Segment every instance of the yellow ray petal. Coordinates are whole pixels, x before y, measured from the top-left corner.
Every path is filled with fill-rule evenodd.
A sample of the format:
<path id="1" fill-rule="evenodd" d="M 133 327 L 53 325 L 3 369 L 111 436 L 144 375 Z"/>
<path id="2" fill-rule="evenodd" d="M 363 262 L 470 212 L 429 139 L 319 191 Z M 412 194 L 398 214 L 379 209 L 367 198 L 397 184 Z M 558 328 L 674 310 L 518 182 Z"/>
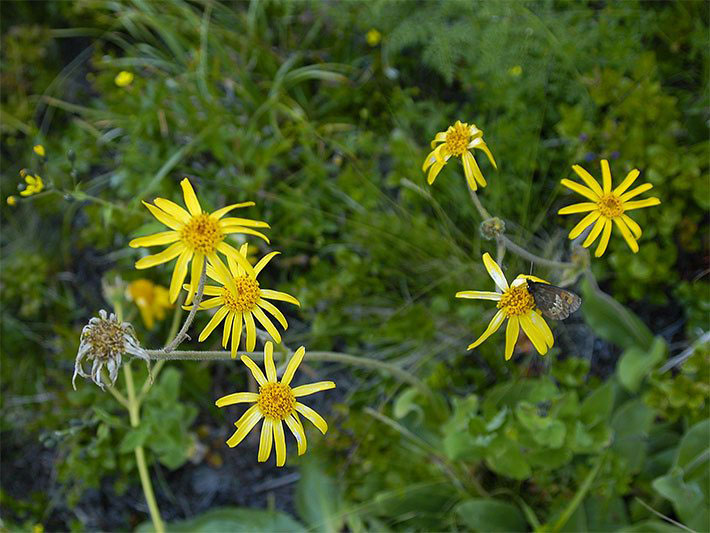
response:
<path id="1" fill-rule="evenodd" d="M 647 183 L 639 186 L 619 196 L 619 199 L 623 202 L 627 202 L 636 196 L 653 188 L 653 184 Z"/>
<path id="2" fill-rule="evenodd" d="M 258 454 L 258 462 L 263 462 L 267 461 L 271 453 L 273 441 L 273 419 L 265 418 L 262 427 L 260 438 L 260 442 Z"/>
<path id="3" fill-rule="evenodd" d="M 232 328 L 233 321 L 235 316 L 233 312 L 229 312 L 225 320 L 223 328 L 222 345 L 223 348 L 226 348 Z"/>
<path id="4" fill-rule="evenodd" d="M 287 367 L 281 379 L 281 383 L 285 385 L 289 385 L 294 376 L 295 373 L 303 359 L 305 354 L 305 347 L 302 346 L 297 349 L 288 362 Z"/>
<path id="5" fill-rule="evenodd" d="M 181 238 L 178 231 L 171 230 L 147 236 L 135 238 L 129 242 L 129 246 L 133 248 L 148 247 L 173 243 Z"/>
<path id="6" fill-rule="evenodd" d="M 633 169 L 628 173 L 626 177 L 619 186 L 614 189 L 613 194 L 617 196 L 622 195 L 634 182 L 640 174 L 639 170 Z"/>
<path id="7" fill-rule="evenodd" d="M 272 383 L 277 381 L 276 368 L 273 357 L 273 342 L 267 341 L 264 348 L 264 361 L 266 373 L 267 380 Z"/>
<path id="8" fill-rule="evenodd" d="M 191 277 L 190 286 L 185 302 L 189 304 L 192 302 L 192 299 L 198 287 L 203 268 L 205 261 L 205 257 L 203 253 L 195 252 L 192 260 L 191 269 Z"/>
<path id="9" fill-rule="evenodd" d="M 241 226 L 229 225 L 231 226 L 226 226 L 221 229 L 224 234 L 231 234 L 235 233 L 246 234 L 256 236 L 264 240 L 267 244 L 271 244 L 269 238 L 264 234 L 246 227 Z"/>
<path id="10" fill-rule="evenodd" d="M 520 315 L 519 320 L 523 330 L 532 343 L 536 350 L 542 355 L 547 354 L 548 348 L 543 333 L 535 326 L 533 324 L 528 315 Z"/>
<path id="11" fill-rule="evenodd" d="M 596 239 L 603 229 L 607 220 L 606 217 L 601 216 L 597 220 L 594 226 L 584 241 L 582 246 L 586 248 L 590 246 Z"/>
<path id="12" fill-rule="evenodd" d="M 538 312 L 531 311 L 529 315 L 531 321 L 543 335 L 543 338 L 548 347 L 551 348 L 554 344 L 554 338 L 551 330 L 546 322 L 542 316 Z"/>
<path id="13" fill-rule="evenodd" d="M 639 251 L 639 246 L 627 225 L 625 223 L 622 218 L 618 217 L 614 217 L 613 221 L 619 229 L 621 233 L 627 244 L 634 254 Z"/>
<path id="14" fill-rule="evenodd" d="M 250 357 L 246 355 L 242 355 L 241 360 L 250 370 L 254 378 L 258 384 L 264 386 L 267 382 L 267 380 L 260 368 L 257 365 Z"/>
<path id="15" fill-rule="evenodd" d="M 293 388 L 292 391 L 295 397 L 307 396 L 321 391 L 332 389 L 336 387 L 335 383 L 332 381 L 321 381 L 317 382 L 303 385 Z"/>
<path id="16" fill-rule="evenodd" d="M 146 206 L 156 219 L 173 230 L 177 230 L 183 227 L 183 224 L 173 217 L 169 215 L 157 207 L 149 203 L 142 201 L 143 205 Z"/>
<path id="17" fill-rule="evenodd" d="M 175 265 L 171 279 L 169 290 L 169 297 L 171 304 L 176 301 L 180 291 L 180 288 L 187 274 L 188 264 L 193 255 L 192 251 L 185 249 L 179 257 Z"/>
<path id="18" fill-rule="evenodd" d="M 607 194 L 611 193 L 612 179 L 609 165 L 608 160 L 602 158 L 601 163 L 602 176 L 603 184 L 603 193 Z"/>
<path id="19" fill-rule="evenodd" d="M 193 188 L 188 178 L 184 178 L 180 183 L 183 193 L 185 203 L 190 213 L 194 216 L 202 214 L 202 210 Z"/>
<path id="20" fill-rule="evenodd" d="M 214 219 L 219 219 L 232 210 L 236 208 L 250 207 L 255 205 L 253 201 L 241 202 L 243 203 L 232 204 L 225 207 L 219 209 L 210 214 L 210 217 Z"/>
<path id="21" fill-rule="evenodd" d="M 175 242 L 166 249 L 156 254 L 147 256 L 140 259 L 135 263 L 135 269 L 146 269 L 170 261 L 182 253 L 186 250 L 184 244 L 181 242 Z"/>
<path id="22" fill-rule="evenodd" d="M 281 420 L 274 420 L 273 425 L 273 431 L 275 444 L 276 458 L 276 466 L 280 467 L 284 466 L 286 458 L 286 452 L 285 437 L 283 428 L 283 424 Z"/>
<path id="23" fill-rule="evenodd" d="M 467 347 L 468 350 L 474 349 L 482 343 L 489 337 L 498 330 L 500 326 L 503 322 L 505 318 L 505 314 L 503 310 L 499 310 L 494 316 L 490 322 L 487 328 L 481 336 Z"/>
<path id="24" fill-rule="evenodd" d="M 232 326 L 231 356 L 232 359 L 236 359 L 237 352 L 241 338 L 242 332 L 242 321 L 243 323 L 242 313 L 238 311 L 235 315 Z"/>
<path id="25" fill-rule="evenodd" d="M 256 341 L 256 329 L 253 317 L 251 312 L 245 311 L 243 315 L 246 331 L 246 347 L 247 351 L 253 351 L 255 347 Z"/>
<path id="26" fill-rule="evenodd" d="M 585 183 L 596 195 L 600 196 L 604 195 L 601 187 L 598 183 L 587 170 L 578 165 L 573 165 L 572 168 L 573 170 Z"/>
<path id="27" fill-rule="evenodd" d="M 481 171 L 474 157 L 469 151 L 465 151 L 462 156 L 462 160 L 466 177 L 471 187 L 471 182 L 475 180 L 472 187 L 472 190 L 476 190 L 476 182 L 482 186 L 480 187 L 485 187 L 487 183 L 483 176 Z"/>
<path id="28" fill-rule="evenodd" d="M 258 407 L 254 404 L 247 412 L 249 415 L 242 423 L 235 432 L 226 442 L 229 447 L 234 447 L 239 444 L 259 421 L 263 415 L 259 412 Z"/>
<path id="29" fill-rule="evenodd" d="M 489 148 L 485 142 L 480 138 L 475 139 L 470 143 L 468 147 L 482 150 L 486 155 L 494 168 L 497 169 L 497 164 Z"/>
<path id="30" fill-rule="evenodd" d="M 626 214 L 622 214 L 621 218 L 622 218 L 632 232 L 635 238 L 638 239 L 642 236 L 642 230 L 640 226 L 632 219 Z"/>
<path id="31" fill-rule="evenodd" d="M 288 329 L 288 324 L 284 315 L 280 311 L 279 309 L 265 299 L 261 298 L 257 303 L 260 307 L 272 314 L 279 322 L 284 329 Z"/>
<path id="32" fill-rule="evenodd" d="M 307 419 L 310 421 L 324 434 L 327 432 L 328 427 L 326 421 L 314 410 L 302 403 L 296 401 L 295 409 Z"/>
<path id="33" fill-rule="evenodd" d="M 272 338 L 276 343 L 281 343 L 281 336 L 279 332 L 272 322 L 265 314 L 259 306 L 252 308 L 251 312 L 253 315 L 266 330 Z"/>
<path id="34" fill-rule="evenodd" d="M 154 204 L 171 216 L 183 224 L 188 224 L 191 219 L 191 215 L 183 208 L 177 204 L 169 200 L 162 198 L 154 198 Z"/>
<path id="35" fill-rule="evenodd" d="M 455 297 L 459 298 L 474 299 L 479 299 L 497 301 L 501 300 L 501 293 L 496 292 L 484 291 L 460 291 L 456 293 Z"/>
<path id="36" fill-rule="evenodd" d="M 568 188 L 589 199 L 595 202 L 599 200 L 600 197 L 591 189 L 571 180 L 567 179 L 562 179 L 561 184 Z"/>
<path id="37" fill-rule="evenodd" d="M 300 307 L 300 302 L 294 297 L 286 293 L 278 291 L 265 289 L 261 289 L 260 292 L 262 298 L 266 298 L 268 299 L 282 301 L 286 302 L 291 303 Z"/>
<path id="38" fill-rule="evenodd" d="M 445 162 L 436 161 L 429 170 L 427 177 L 427 183 L 432 186 L 437 176 L 446 164 Z"/>
<path id="39" fill-rule="evenodd" d="M 585 216 L 569 233 L 569 239 L 574 239 L 577 237 L 588 227 L 602 215 L 599 211 L 593 211 Z"/>
<path id="40" fill-rule="evenodd" d="M 224 218 L 219 221 L 219 224 L 221 228 L 232 226 L 259 227 L 262 228 L 270 228 L 270 226 L 267 222 L 243 218 L 227 217 L 229 218 Z"/>
<path id="41" fill-rule="evenodd" d="M 198 338 L 198 342 L 203 342 L 209 335 L 221 322 L 225 317 L 229 311 L 227 307 L 222 307 L 216 312 L 200 334 Z"/>
<path id="42" fill-rule="evenodd" d="M 275 256 L 281 253 L 277 251 L 273 251 L 261 258 L 254 267 L 256 277 L 261 271 L 271 260 Z"/>
<path id="43" fill-rule="evenodd" d="M 306 452 L 307 448 L 306 436 L 303 428 L 301 424 L 297 421 L 293 415 L 288 415 L 284 420 L 294 436 L 297 442 L 298 450 L 298 456 L 302 455 Z"/>
<path id="44" fill-rule="evenodd" d="M 652 197 L 647 199 L 637 201 L 625 202 L 623 204 L 624 210 L 627 211 L 642 208 L 658 205 L 662 202 L 657 197 Z"/>
<path id="45" fill-rule="evenodd" d="M 591 202 L 583 202 L 581 203 L 573 204 L 562 208 L 558 210 L 558 215 L 563 215 L 579 213 L 591 211 L 598 208 L 598 204 Z"/>
<path id="46" fill-rule="evenodd" d="M 227 243 L 223 241 L 217 245 L 217 249 L 226 256 L 230 256 L 244 269 L 248 276 L 253 279 L 257 278 L 253 268 L 246 258 L 240 254 L 237 250 Z"/>
<path id="47" fill-rule="evenodd" d="M 238 392 L 240 393 L 235 393 L 224 396 L 218 399 L 215 403 L 217 407 L 222 407 L 239 403 L 252 403 L 257 401 L 259 397 L 259 393 L 249 392 Z"/>
<path id="48" fill-rule="evenodd" d="M 505 360 L 509 360 L 512 356 L 514 349 L 516 343 L 519 335 L 519 321 L 518 317 L 513 316 L 508 319 L 506 330 L 505 358 Z"/>
<path id="49" fill-rule="evenodd" d="M 509 286 L 504 274 L 499 266 L 491 257 L 489 253 L 483 253 L 483 261 L 486 268 L 490 276 L 501 291 L 504 291 L 509 288 Z"/>
<path id="50" fill-rule="evenodd" d="M 599 244 L 595 252 L 595 257 L 601 257 L 606 250 L 610 238 L 612 227 L 612 223 L 610 219 L 606 219 Z"/>

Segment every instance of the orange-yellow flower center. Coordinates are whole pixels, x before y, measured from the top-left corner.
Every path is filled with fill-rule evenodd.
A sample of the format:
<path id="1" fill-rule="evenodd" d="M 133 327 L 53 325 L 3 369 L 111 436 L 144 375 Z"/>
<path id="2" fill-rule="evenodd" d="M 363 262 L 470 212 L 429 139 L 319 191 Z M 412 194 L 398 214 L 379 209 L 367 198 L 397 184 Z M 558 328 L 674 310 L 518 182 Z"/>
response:
<path id="1" fill-rule="evenodd" d="M 266 417 L 274 419 L 283 420 L 295 410 L 296 399 L 291 388 L 287 385 L 280 383 L 268 383 L 260 387 L 257 404 L 262 414 Z"/>
<path id="2" fill-rule="evenodd" d="M 451 155 L 460 157 L 468 148 L 471 134 L 469 124 L 458 122 L 454 125 L 449 127 L 446 133 L 446 147 Z"/>
<path id="3" fill-rule="evenodd" d="M 497 305 L 498 308 L 503 310 L 507 317 L 517 316 L 522 315 L 527 313 L 535 307 L 534 299 L 528 290 L 527 285 L 523 284 L 508 289 L 503 293 L 500 300 Z"/>
<path id="4" fill-rule="evenodd" d="M 259 284 L 257 280 L 245 276 L 234 278 L 237 293 L 235 295 L 226 285 L 222 290 L 222 296 L 225 302 L 225 306 L 232 311 L 249 311 L 255 308 L 257 303 L 261 297 L 260 292 Z"/>
<path id="5" fill-rule="evenodd" d="M 181 240 L 193 251 L 205 254 L 210 254 L 215 252 L 218 245 L 223 240 L 224 236 L 219 226 L 218 221 L 213 219 L 207 214 L 202 214 L 192 217 L 189 223 L 182 228 L 180 234 Z"/>
<path id="6" fill-rule="evenodd" d="M 623 214 L 624 210 L 623 204 L 620 198 L 612 194 L 608 194 L 601 197 L 597 203 L 600 211 L 606 218 L 613 218 L 621 216 Z"/>

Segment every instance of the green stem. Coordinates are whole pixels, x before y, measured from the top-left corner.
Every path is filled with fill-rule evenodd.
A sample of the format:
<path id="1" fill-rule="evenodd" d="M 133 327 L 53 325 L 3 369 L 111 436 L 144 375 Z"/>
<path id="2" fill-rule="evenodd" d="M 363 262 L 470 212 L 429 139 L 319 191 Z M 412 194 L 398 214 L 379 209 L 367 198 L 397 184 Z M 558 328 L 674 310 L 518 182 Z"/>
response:
<path id="1" fill-rule="evenodd" d="M 142 446 L 137 446 L 134 450 L 135 457 L 143 490 L 149 509 L 154 528 L 157 533 L 164 533 L 165 529 L 155 497 L 150 477 L 148 471 L 144 450 Z M 140 423 L 140 405 L 137 400 L 131 368 L 129 363 L 125 363 L 123 367 L 125 375 L 128 398 L 128 408 L 131 427 L 138 427 Z"/>
<path id="2" fill-rule="evenodd" d="M 595 464 L 585 479 L 572 500 L 570 502 L 552 528 L 551 532 L 556 533 L 560 531 L 571 517 L 582 502 L 599 472 L 606 457 L 606 452 L 603 453 L 596 459 Z"/>
<path id="3" fill-rule="evenodd" d="M 406 371 L 391 364 L 379 360 L 355 356 L 337 352 L 315 351 L 306 353 L 307 360 L 314 361 L 335 362 L 363 368 L 371 368 L 383 371 L 417 388 L 428 395 L 430 392 L 426 385 L 413 375 Z M 175 351 L 167 353 L 162 350 L 146 350 L 151 360 L 177 360 L 198 361 L 213 360 L 232 361 L 231 353 L 227 351 Z M 264 357 L 262 352 L 240 352 L 258 361 Z"/>

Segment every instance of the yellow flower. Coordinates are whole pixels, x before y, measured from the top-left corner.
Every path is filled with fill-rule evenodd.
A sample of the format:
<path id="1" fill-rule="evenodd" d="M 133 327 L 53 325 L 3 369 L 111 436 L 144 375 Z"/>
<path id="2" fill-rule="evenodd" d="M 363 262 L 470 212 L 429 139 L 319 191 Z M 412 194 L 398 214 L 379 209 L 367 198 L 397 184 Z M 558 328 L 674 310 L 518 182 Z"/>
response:
<path id="1" fill-rule="evenodd" d="M 484 333 L 475 341 L 467 347 L 470 350 L 478 346 L 499 329 L 504 320 L 508 319 L 506 330 L 505 359 L 509 360 L 512 356 L 514 347 L 519 335 L 521 325 L 523 330 L 538 352 L 543 355 L 553 346 L 554 340 L 551 330 L 540 313 L 536 308 L 534 299 L 527 287 L 526 279 L 545 283 L 549 282 L 533 276 L 519 275 L 509 286 L 505 276 L 499 266 L 487 252 L 483 256 L 484 264 L 489 274 L 495 283 L 499 292 L 479 291 L 461 291 L 456 294 L 457 298 L 481 299 L 496 301 L 499 310 L 493 317 Z"/>
<path id="2" fill-rule="evenodd" d="M 221 218 L 232 209 L 256 205 L 252 202 L 245 202 L 226 206 L 210 214 L 204 213 L 189 181 L 186 177 L 181 182 L 185 203 L 189 212 L 170 200 L 156 197 L 153 205 L 146 202 L 142 202 L 158 220 L 172 230 L 134 239 L 128 245 L 132 247 L 147 247 L 166 244 L 171 244 L 168 248 L 157 254 L 141 258 L 134 266 L 138 269 L 146 269 L 170 261 L 177 257 L 169 289 L 169 302 L 175 302 L 188 271 L 188 264 L 192 260 L 191 280 L 186 303 L 191 301 L 198 283 L 206 256 L 214 264 L 217 260 L 217 251 L 236 260 L 248 273 L 253 273 L 253 268 L 245 258 L 233 247 L 223 240 L 229 234 L 239 233 L 257 236 L 269 242 L 266 236 L 250 227 L 270 227 L 266 222 L 240 218 Z"/>
<path id="3" fill-rule="evenodd" d="M 43 158 L 45 157 L 45 148 L 40 144 L 33 146 L 33 151 L 38 155 Z"/>
<path id="4" fill-rule="evenodd" d="M 139 279 L 130 283 L 126 289 L 126 297 L 131 301 L 135 302 L 140 311 L 143 322 L 148 329 L 152 329 L 156 319 L 160 321 L 165 318 L 165 310 L 170 308 L 169 293 L 166 288 L 147 279 Z"/>
<path id="5" fill-rule="evenodd" d="M 38 175 L 33 176 L 27 173 L 28 172 L 24 169 L 20 171 L 20 175 L 24 178 L 25 182 L 25 187 L 20 193 L 21 196 L 30 196 L 36 194 L 40 192 L 44 189 L 44 184 L 42 178 Z"/>
<path id="6" fill-rule="evenodd" d="M 376 29 L 372 28 L 366 34 L 366 40 L 369 46 L 374 47 L 378 45 L 381 41 L 382 34 Z"/>
<path id="7" fill-rule="evenodd" d="M 589 212 L 569 233 L 569 239 L 574 239 L 590 226 L 595 224 L 582 245 L 588 247 L 602 234 L 595 254 L 596 258 L 602 256 L 606 249 L 611 235 L 612 225 L 616 225 L 630 248 L 635 254 L 639 249 L 637 241 L 641 236 L 642 231 L 639 225 L 624 212 L 661 204 L 660 198 L 652 197 L 644 200 L 630 201 L 634 197 L 652 188 L 652 184 L 646 183 L 626 192 L 640 174 L 636 168 L 630 171 L 622 183 L 612 190 L 612 178 L 608 161 L 603 159 L 601 163 L 603 187 L 584 169 L 577 164 L 571 168 L 585 182 L 587 187 L 569 179 L 560 180 L 563 185 L 589 199 L 592 202 L 584 202 L 570 205 L 559 210 L 560 215 Z"/>
<path id="8" fill-rule="evenodd" d="M 264 348 L 265 375 L 252 359 L 245 355 L 240 358 L 250 370 L 259 385 L 259 393 L 245 392 L 230 394 L 217 400 L 215 405 L 222 407 L 238 403 L 254 403 L 235 424 L 238 430 L 225 442 L 231 447 L 238 445 L 258 422 L 263 419 L 258 457 L 258 462 L 265 462 L 270 456 L 273 442 L 276 449 L 276 464 L 279 468 L 285 464 L 286 450 L 283 422 L 287 425 L 295 437 L 298 445 L 298 456 L 305 453 L 307 445 L 305 432 L 299 414 L 311 421 L 324 435 L 327 431 L 327 422 L 315 411 L 296 399 L 318 392 L 335 388 L 334 381 L 323 381 L 291 388 L 290 383 L 305 354 L 305 349 L 302 345 L 292 356 L 279 383 L 273 357 L 273 344 L 267 341 Z"/>
<path id="9" fill-rule="evenodd" d="M 254 318 L 262 325 L 276 343 L 281 343 L 281 336 L 269 317 L 263 312 L 266 311 L 273 315 L 285 330 L 289 326 L 284 316 L 269 300 L 285 301 L 300 306 L 300 302 L 292 296 L 282 292 L 260 288 L 257 276 L 273 257 L 281 253 L 274 251 L 264 256 L 253 268 L 251 272 L 246 272 L 241 263 L 235 262 L 232 257 L 228 256 L 229 271 L 219 259 L 211 262 L 207 269 L 208 276 L 222 285 L 220 286 L 205 285 L 204 294 L 213 297 L 200 303 L 199 309 L 208 309 L 220 307 L 200 334 L 198 339 L 201 343 L 225 319 L 221 345 L 226 348 L 230 335 L 232 339 L 231 346 L 231 356 L 235 359 L 242 333 L 242 324 L 246 326 L 246 349 L 253 352 L 256 341 L 256 328 Z M 248 254 L 248 243 L 241 246 L 239 254 L 245 261 Z"/>
<path id="10" fill-rule="evenodd" d="M 509 69 L 509 74 L 514 77 L 518 77 L 522 74 L 523 70 L 521 66 L 519 65 L 515 65 Z"/>
<path id="11" fill-rule="evenodd" d="M 17 203 L 17 197 L 12 195 L 7 197 L 6 201 L 9 206 L 15 206 Z"/>
<path id="12" fill-rule="evenodd" d="M 127 71 L 120 71 L 116 76 L 114 80 L 116 85 L 119 87 L 126 87 L 131 84 L 134 78 L 134 73 Z"/>
<path id="13" fill-rule="evenodd" d="M 497 170 L 497 166 L 492 154 L 483 139 L 483 132 L 474 125 L 470 125 L 457 121 L 454 125 L 449 127 L 446 132 L 438 132 L 430 146 L 435 149 L 427 157 L 422 167 L 423 172 L 428 170 L 427 181 L 431 186 L 438 174 L 451 156 L 461 157 L 465 174 L 469 187 L 474 191 L 478 189 L 477 181 L 481 187 L 485 187 L 487 183 L 483 176 L 477 163 L 470 150 L 479 149 L 485 153 L 493 166 Z"/>

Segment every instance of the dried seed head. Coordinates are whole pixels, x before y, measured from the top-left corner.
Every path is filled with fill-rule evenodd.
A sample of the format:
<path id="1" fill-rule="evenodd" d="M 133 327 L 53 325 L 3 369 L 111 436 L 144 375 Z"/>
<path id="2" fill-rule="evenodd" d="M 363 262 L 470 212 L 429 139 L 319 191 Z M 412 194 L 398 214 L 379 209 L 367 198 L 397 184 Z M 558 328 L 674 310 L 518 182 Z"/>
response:
<path id="1" fill-rule="evenodd" d="M 109 316 L 105 310 L 99 310 L 99 317 L 93 317 L 82 331 L 80 344 L 75 363 L 75 370 L 72 379 L 72 383 L 75 390 L 75 379 L 77 375 L 87 378 L 91 378 L 98 386 L 104 389 L 101 373 L 104 366 L 108 369 L 110 384 L 115 383 L 118 371 L 122 363 L 122 356 L 126 353 L 142 359 L 150 366 L 150 360 L 148 355 L 140 346 L 132 326 L 128 323 L 120 323 L 113 312 Z M 81 362 L 86 358 L 93 361 L 91 369 L 89 374 L 85 373 Z"/>
<path id="2" fill-rule="evenodd" d="M 505 225 L 504 221 L 497 217 L 493 217 L 483 221 L 480 225 L 480 230 L 481 236 L 485 239 L 490 240 L 494 240 L 498 238 L 505 230 Z"/>

